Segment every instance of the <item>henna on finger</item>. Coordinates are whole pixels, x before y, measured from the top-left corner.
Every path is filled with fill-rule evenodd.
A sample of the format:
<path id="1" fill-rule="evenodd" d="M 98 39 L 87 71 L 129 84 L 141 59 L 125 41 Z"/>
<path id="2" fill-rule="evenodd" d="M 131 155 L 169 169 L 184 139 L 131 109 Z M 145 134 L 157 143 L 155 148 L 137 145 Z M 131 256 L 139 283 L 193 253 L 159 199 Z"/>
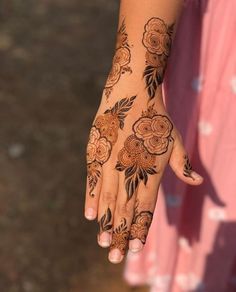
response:
<path id="1" fill-rule="evenodd" d="M 138 203 L 135 209 L 135 212 L 131 227 L 129 239 L 131 240 L 138 239 L 144 244 L 145 244 L 149 229 L 152 221 L 153 215 L 153 213 L 149 211 L 138 211 L 138 205 L 139 205 Z"/>
<path id="2" fill-rule="evenodd" d="M 187 155 L 184 155 L 185 164 L 184 165 L 183 175 L 186 177 L 192 178 L 194 181 L 195 179 L 192 175 L 193 170 L 192 167 L 192 166 L 189 159 Z"/>
<path id="3" fill-rule="evenodd" d="M 116 103 L 113 107 L 105 111 L 104 114 L 100 115 L 96 118 L 94 123 L 91 129 L 88 143 L 87 148 L 87 172 L 89 191 L 89 196 L 94 197 L 93 191 L 97 185 L 98 181 L 101 177 L 101 173 L 102 165 L 108 161 L 110 157 L 113 145 L 115 144 L 118 138 L 118 130 L 123 129 L 124 125 L 124 121 L 126 117 L 128 112 L 132 106 L 136 96 L 132 96 L 131 98 L 126 98 L 122 99 Z"/>
<path id="4" fill-rule="evenodd" d="M 149 100 L 154 98 L 157 88 L 163 81 L 164 75 L 166 69 L 168 56 L 170 55 L 170 52 L 172 40 L 172 36 L 174 28 L 174 24 L 168 26 L 161 18 L 153 17 L 145 24 L 143 37 L 142 42 L 144 46 L 147 50 L 146 55 L 146 66 L 143 75 L 146 84 L 146 88 L 149 96 Z"/>
<path id="5" fill-rule="evenodd" d="M 167 116 L 158 114 L 152 104 L 147 110 L 142 112 L 142 116 L 133 125 L 133 134 L 127 137 L 124 143 L 124 147 L 118 152 L 118 160 L 116 165 L 116 169 L 121 172 L 124 171 L 125 179 L 125 186 L 127 194 L 127 200 L 131 199 L 137 189 L 140 182 L 142 181 L 146 185 L 148 181 L 148 176 L 151 175 L 157 174 L 157 167 L 155 164 L 156 160 L 156 156 L 161 155 L 167 152 L 169 144 L 173 139 L 171 135 L 173 127 L 172 123 Z"/>
<path id="6" fill-rule="evenodd" d="M 116 49 L 114 57 L 112 63 L 112 67 L 107 79 L 104 90 L 105 95 L 108 99 L 116 83 L 120 80 L 121 76 L 127 72 L 132 73 L 132 71 L 129 65 L 131 58 L 130 47 L 128 41 L 128 35 L 126 31 L 125 19 L 122 23 L 117 33 L 117 38 Z"/>
<path id="7" fill-rule="evenodd" d="M 112 227 L 112 214 L 110 208 L 108 207 L 106 211 L 99 221 L 98 224 L 99 222 L 99 227 L 100 231 L 99 232 L 101 233 L 107 231 L 107 232 L 111 231 Z"/>
<path id="8" fill-rule="evenodd" d="M 111 246 L 110 245 L 110 250 L 114 249 L 118 249 L 121 253 L 123 256 L 125 253 L 127 248 L 129 236 L 129 232 L 127 226 L 127 222 L 125 218 L 122 218 L 121 221 L 120 225 L 113 230 Z"/>

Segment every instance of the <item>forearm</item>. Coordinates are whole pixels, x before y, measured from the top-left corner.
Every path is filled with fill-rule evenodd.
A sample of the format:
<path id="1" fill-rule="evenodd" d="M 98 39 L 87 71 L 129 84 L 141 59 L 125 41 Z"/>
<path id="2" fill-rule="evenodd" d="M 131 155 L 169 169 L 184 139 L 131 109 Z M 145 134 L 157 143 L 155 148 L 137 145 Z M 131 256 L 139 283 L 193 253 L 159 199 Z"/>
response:
<path id="1" fill-rule="evenodd" d="M 182 0 L 121 0 L 118 32 L 115 56 L 113 62 L 113 73 L 111 77 L 115 78 L 119 68 L 117 66 L 121 58 L 124 62 L 120 62 L 121 67 L 121 75 L 119 79 L 120 86 L 131 88 L 131 84 L 135 80 L 135 86 L 137 86 L 137 81 L 140 80 L 140 85 L 145 88 L 150 100 L 155 97 L 162 83 L 166 66 L 171 49 L 171 45 L 173 38 L 176 26 L 182 7 Z M 108 77 L 108 85 L 112 85 L 113 79 Z M 109 79 L 112 81 L 109 84 Z"/>

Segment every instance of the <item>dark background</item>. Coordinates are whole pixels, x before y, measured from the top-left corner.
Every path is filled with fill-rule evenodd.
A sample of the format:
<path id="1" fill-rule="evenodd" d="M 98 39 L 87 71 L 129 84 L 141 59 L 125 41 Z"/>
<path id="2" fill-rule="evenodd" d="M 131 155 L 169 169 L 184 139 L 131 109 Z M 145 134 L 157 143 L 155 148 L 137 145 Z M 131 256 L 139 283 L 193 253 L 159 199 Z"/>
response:
<path id="1" fill-rule="evenodd" d="M 118 13 L 118 1 L 92 0 L 23 0 L 1 0 L 0 5 L 0 220 L 0 292 L 43 292 L 114 291 L 131 291 L 122 279 L 123 265 L 114 266 L 108 262 L 106 252 L 97 246 L 96 239 L 97 225 L 84 220 L 83 213 L 85 182 L 85 150 L 89 128 L 99 102 L 104 82 L 110 65 L 113 52 Z"/>

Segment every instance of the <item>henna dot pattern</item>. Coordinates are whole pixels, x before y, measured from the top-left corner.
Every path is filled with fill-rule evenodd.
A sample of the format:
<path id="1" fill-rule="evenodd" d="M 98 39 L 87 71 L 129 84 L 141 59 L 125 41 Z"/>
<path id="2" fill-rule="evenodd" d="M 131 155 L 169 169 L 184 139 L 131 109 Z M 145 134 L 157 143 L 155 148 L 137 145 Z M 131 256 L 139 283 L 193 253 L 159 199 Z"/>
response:
<path id="1" fill-rule="evenodd" d="M 131 58 L 130 47 L 128 41 L 128 35 L 126 31 L 126 27 L 124 19 L 117 33 L 117 40 L 115 54 L 113 59 L 112 66 L 111 70 L 108 76 L 104 91 L 107 98 L 109 98 L 114 86 L 119 80 L 122 74 L 124 74 L 127 72 L 132 73 L 132 71 L 129 65 Z"/>
<path id="2" fill-rule="evenodd" d="M 156 156 L 161 155 L 167 152 L 169 144 L 172 139 L 171 134 L 173 127 L 172 123 L 167 116 L 158 114 L 156 110 L 150 105 L 147 110 L 143 112 L 141 117 L 133 125 L 133 134 L 127 137 L 124 143 L 124 147 L 118 152 L 118 160 L 116 165 L 116 169 L 121 172 L 124 171 L 125 179 L 125 185 L 128 201 L 132 197 L 141 181 L 146 185 L 148 181 L 148 176 L 153 175 L 157 173 L 155 162 L 156 160 Z"/>
<path id="3" fill-rule="evenodd" d="M 153 17 L 146 24 L 144 28 L 144 32 L 142 42 L 145 48 L 147 49 L 145 57 L 146 59 L 146 65 L 143 76 L 145 80 L 146 86 L 147 91 L 150 99 L 154 98 L 157 87 L 163 82 L 164 75 L 167 63 L 167 59 L 170 54 L 174 24 L 168 26 L 162 19 Z"/>
<path id="4" fill-rule="evenodd" d="M 100 115 L 96 118 L 94 123 L 91 129 L 88 143 L 87 148 L 87 172 L 89 191 L 90 196 L 94 197 L 93 191 L 97 184 L 97 183 L 101 176 L 101 169 L 102 165 L 108 161 L 110 157 L 113 145 L 115 144 L 118 138 L 118 130 L 123 129 L 124 125 L 124 121 L 126 117 L 128 112 L 132 106 L 136 96 L 132 96 L 131 98 L 126 98 L 122 99 L 116 103 L 112 108 L 105 111 L 104 114 Z"/>

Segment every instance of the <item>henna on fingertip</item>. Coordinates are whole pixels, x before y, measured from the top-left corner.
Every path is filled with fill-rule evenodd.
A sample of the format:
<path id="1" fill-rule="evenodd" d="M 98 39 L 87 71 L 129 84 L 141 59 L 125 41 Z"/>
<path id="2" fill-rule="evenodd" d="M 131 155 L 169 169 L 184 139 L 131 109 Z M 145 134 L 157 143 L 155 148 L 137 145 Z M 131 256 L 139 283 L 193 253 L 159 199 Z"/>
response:
<path id="1" fill-rule="evenodd" d="M 125 218 L 122 218 L 121 221 L 120 225 L 116 227 L 113 231 L 112 238 L 111 247 L 110 245 L 110 250 L 117 249 L 121 252 L 121 255 L 124 255 L 127 249 L 129 236 L 129 232 L 127 226 L 127 222 Z"/>

